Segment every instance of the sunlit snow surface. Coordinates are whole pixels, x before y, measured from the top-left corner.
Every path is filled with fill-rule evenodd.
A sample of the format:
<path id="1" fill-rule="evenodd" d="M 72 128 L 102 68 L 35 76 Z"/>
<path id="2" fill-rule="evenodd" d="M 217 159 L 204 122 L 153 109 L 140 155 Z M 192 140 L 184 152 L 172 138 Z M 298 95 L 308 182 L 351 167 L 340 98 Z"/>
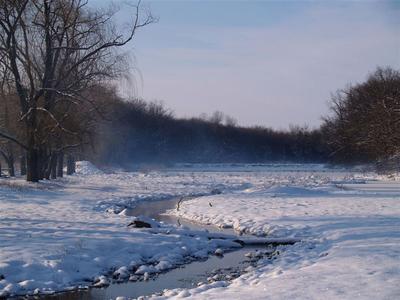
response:
<path id="1" fill-rule="evenodd" d="M 198 222 L 233 228 L 241 232 L 278 237 L 297 237 L 304 241 L 293 246 L 286 246 L 277 259 L 260 261 L 259 266 L 230 283 L 219 282 L 189 290 L 173 290 L 164 292 L 165 297 L 177 297 L 190 296 L 201 299 L 241 299 L 251 297 L 255 299 L 399 299 L 400 292 L 400 183 L 370 173 L 364 174 L 338 169 L 330 169 L 320 165 L 238 165 L 182 165 L 160 171 L 103 173 L 90 164 L 79 163 L 78 174 L 55 181 L 27 184 L 21 179 L 0 179 L 0 277 L 0 294 L 27 293 L 60 290 L 81 284 L 85 285 L 112 270 L 121 270 L 119 276 L 128 276 L 123 271 L 142 264 L 141 270 L 159 271 L 184 262 L 187 257 L 203 257 L 221 245 L 204 237 L 192 238 L 183 231 L 166 234 L 162 227 L 156 235 L 154 229 L 133 229 L 126 226 L 132 218 L 121 213 L 125 207 L 132 207 L 139 201 L 149 201 L 185 195 L 199 196 L 222 191 L 219 195 L 200 197 L 183 202 L 179 212 L 170 212 Z M 385 181 L 370 181 L 378 178 Z"/>

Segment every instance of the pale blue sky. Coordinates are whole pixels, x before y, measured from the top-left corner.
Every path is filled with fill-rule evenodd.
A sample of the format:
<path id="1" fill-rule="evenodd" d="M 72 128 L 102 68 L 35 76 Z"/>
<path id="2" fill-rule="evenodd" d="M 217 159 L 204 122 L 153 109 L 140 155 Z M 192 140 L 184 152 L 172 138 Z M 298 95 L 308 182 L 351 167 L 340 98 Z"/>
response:
<path id="1" fill-rule="evenodd" d="M 389 65 L 400 69 L 400 1 L 251 1 L 175 1 L 142 1 L 160 21 L 143 29 L 129 48 L 135 58 L 135 87 L 131 84 L 120 85 L 125 91 L 150 100 L 161 100 L 179 116 L 188 117 L 220 110 L 234 117 L 243 125 L 263 125 L 278 128 L 287 128 L 289 124 L 307 124 L 314 126 L 319 125 L 321 116 L 328 112 L 327 103 L 331 93 L 347 84 L 361 81 L 379 65 Z M 120 22 L 129 19 L 129 9 L 125 5 L 118 17 Z M 106 5 L 112 2 L 107 0 L 89 0 L 91 5 Z"/>

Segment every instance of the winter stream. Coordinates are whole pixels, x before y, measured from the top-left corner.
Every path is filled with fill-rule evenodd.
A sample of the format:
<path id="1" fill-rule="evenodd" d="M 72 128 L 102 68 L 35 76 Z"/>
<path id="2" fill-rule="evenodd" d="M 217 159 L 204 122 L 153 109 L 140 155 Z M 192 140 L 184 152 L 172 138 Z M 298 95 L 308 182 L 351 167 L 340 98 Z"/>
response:
<path id="1" fill-rule="evenodd" d="M 245 272 L 248 267 L 256 264 L 258 259 L 262 257 L 274 257 L 274 248 L 271 246 L 264 246 L 246 245 L 232 251 L 224 253 L 223 256 L 209 255 L 206 260 L 197 260 L 160 274 L 151 277 L 147 280 L 130 281 L 121 283 L 113 283 L 106 287 L 102 288 L 92 288 L 59 293 L 47 296 L 41 296 L 40 299 L 53 300 L 70 300 L 74 299 L 87 300 L 114 299 L 118 297 L 125 297 L 130 299 L 134 299 L 141 296 L 149 296 L 155 294 L 162 294 L 164 289 L 187 288 L 191 288 L 209 282 L 221 280 L 231 280 L 238 277 Z M 184 226 L 189 229 L 194 231 L 203 230 L 208 230 L 209 232 L 233 235 L 235 232 L 231 229 L 221 229 L 208 225 L 200 225 L 183 220 L 176 217 L 163 214 L 166 210 L 175 208 L 179 200 L 175 198 L 170 200 L 154 201 L 140 203 L 129 211 L 129 215 L 136 216 L 144 216 L 152 218 L 160 222 L 166 223 L 178 226 Z M 255 253 L 256 250 L 262 250 L 263 255 L 251 258 L 245 255 L 250 252 Z"/>

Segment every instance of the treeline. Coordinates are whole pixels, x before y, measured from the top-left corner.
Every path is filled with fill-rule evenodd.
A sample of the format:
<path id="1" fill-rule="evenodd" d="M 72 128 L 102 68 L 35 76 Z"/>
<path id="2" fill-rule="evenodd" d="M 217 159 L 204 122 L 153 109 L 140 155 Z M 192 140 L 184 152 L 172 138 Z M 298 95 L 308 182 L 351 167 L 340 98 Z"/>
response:
<path id="1" fill-rule="evenodd" d="M 186 119 L 175 119 L 173 114 L 160 104 L 154 103 L 147 103 L 141 100 L 125 101 L 114 95 L 113 111 L 110 117 L 112 122 L 102 125 L 100 138 L 96 143 L 99 147 L 97 156 L 100 161 L 108 163 L 137 162 L 272 162 L 279 161 L 306 162 L 322 162 L 346 164 L 373 163 L 381 169 L 398 168 L 400 162 L 400 72 L 388 67 L 378 68 L 362 83 L 351 85 L 336 92 L 332 97 L 330 105 L 331 114 L 325 118 L 320 128 L 311 130 L 299 127 L 292 127 L 288 132 L 259 127 L 248 128 L 237 126 L 235 120 L 218 112 L 209 117 Z"/>
<path id="2" fill-rule="evenodd" d="M 325 161 L 326 157 L 322 142 L 322 136 L 318 130 L 308 130 L 307 128 L 295 127 L 288 131 L 279 131 L 261 127 L 238 127 L 234 119 L 219 112 L 215 112 L 212 116 L 187 119 L 175 118 L 171 112 L 159 103 L 150 103 L 140 100 L 125 101 L 114 94 L 113 111 L 99 129 L 96 143 L 98 152 L 96 156 L 99 162 L 114 164 L 125 164 L 142 162 L 159 163 L 188 162 L 264 162 L 279 161 L 318 162 Z"/>
<path id="3" fill-rule="evenodd" d="M 332 161 L 342 163 L 376 163 L 382 167 L 392 159 L 398 166 L 400 161 L 395 162 L 398 158 L 400 147 L 400 72 L 391 68 L 378 68 L 374 73 L 370 74 L 365 82 L 353 85 L 339 91 L 332 97 L 331 106 L 331 116 L 327 117 L 321 128 L 321 133 L 324 137 L 328 153 Z"/>
<path id="4" fill-rule="evenodd" d="M 191 162 L 262 162 L 281 161 L 354 163 L 385 162 L 399 157 L 400 135 L 400 73 L 390 68 L 379 68 L 364 82 L 339 91 L 333 96 L 331 104 L 331 115 L 326 118 L 321 128 L 314 130 L 298 127 L 284 132 L 261 127 L 245 128 L 237 125 L 234 119 L 217 112 L 209 117 L 186 119 L 175 118 L 171 112 L 160 104 L 142 101 L 122 99 L 110 83 L 125 75 L 129 68 L 126 57 L 118 49 L 132 41 L 140 28 L 156 21 L 149 12 L 141 10 L 139 6 L 132 6 L 132 22 L 124 32 L 112 22 L 117 10 L 90 9 L 86 0 L 18 0 L 0 2 L 0 160 L 10 176 L 16 175 L 16 165 L 29 182 L 63 176 L 63 167 L 67 167 L 68 174 L 74 172 L 74 160 L 79 159 L 90 159 L 105 164 Z"/>

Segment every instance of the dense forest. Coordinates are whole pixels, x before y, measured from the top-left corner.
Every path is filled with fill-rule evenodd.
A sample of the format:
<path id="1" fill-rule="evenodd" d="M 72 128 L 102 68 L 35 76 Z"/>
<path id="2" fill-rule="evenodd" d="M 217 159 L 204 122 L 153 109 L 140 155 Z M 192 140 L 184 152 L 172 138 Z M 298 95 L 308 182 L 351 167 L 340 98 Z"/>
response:
<path id="1" fill-rule="evenodd" d="M 159 103 L 151 103 L 139 99 L 129 100 L 120 98 L 114 89 L 102 87 L 101 95 L 108 95 L 109 107 L 107 120 L 100 121 L 96 137 L 96 158 L 100 163 L 117 164 L 145 162 L 162 163 L 185 162 L 321 162 L 341 164 L 373 163 L 379 167 L 388 168 L 397 167 L 400 142 L 400 72 L 388 67 L 377 69 L 367 77 L 366 81 L 342 89 L 333 94 L 330 103 L 331 114 L 325 117 L 320 128 L 314 129 L 292 126 L 290 130 L 282 131 L 261 127 L 238 127 L 234 119 L 219 112 L 200 118 L 183 119 L 175 118 L 172 112 Z"/>
<path id="2" fill-rule="evenodd" d="M 94 160 L 100 164 L 116 164 L 124 166 L 141 163 L 206 162 L 268 162 L 285 161 L 298 162 L 377 163 L 382 166 L 396 158 L 399 152 L 400 140 L 399 132 L 400 114 L 400 73 L 390 68 L 379 68 L 363 82 L 338 91 L 331 99 L 331 114 L 325 118 L 320 128 L 310 129 L 295 126 L 285 132 L 262 127 L 239 127 L 233 118 L 217 112 L 208 117 L 185 119 L 175 118 L 172 112 L 157 102 L 148 102 L 138 99 L 125 99 L 119 95 L 114 83 L 129 72 L 129 65 L 126 54 L 118 49 L 133 41 L 138 30 L 156 21 L 150 12 L 141 10 L 140 4 L 131 7 L 133 19 L 131 24 L 122 31 L 114 23 L 117 10 L 94 10 L 89 8 L 85 0 L 20 0 L 0 2 L 0 150 L 2 173 L 14 177 L 16 167 L 30 181 L 62 177 L 64 165 L 68 174 L 74 173 L 74 161 L 78 159 Z"/>
<path id="3" fill-rule="evenodd" d="M 113 111 L 108 117 L 109 121 L 102 122 L 96 139 L 97 158 L 100 162 L 121 164 L 128 163 L 149 162 L 166 164 L 176 162 L 264 162 L 279 161 L 318 162 L 325 161 L 326 157 L 319 130 L 310 130 L 306 128 L 294 127 L 289 131 L 279 131 L 261 127 L 243 127 L 237 126 L 232 118 L 220 112 L 216 112 L 208 117 L 185 119 L 175 118 L 170 111 L 158 103 L 150 103 L 140 100 L 125 101 L 114 94 L 114 102 L 111 106 Z"/>
<path id="4" fill-rule="evenodd" d="M 198 118 L 182 119 L 174 117 L 172 112 L 159 103 L 135 99 L 129 100 L 119 97 L 115 89 L 103 87 L 98 89 L 103 96 L 107 94 L 108 116 L 104 119 L 99 120 L 95 144 L 97 162 L 101 163 L 118 164 L 145 162 L 161 163 L 190 162 L 321 162 L 345 164 L 374 163 L 379 167 L 390 168 L 397 164 L 400 142 L 400 72 L 388 67 L 377 69 L 367 77 L 366 81 L 342 89 L 333 94 L 330 103 L 331 115 L 323 117 L 323 124 L 317 129 L 292 126 L 290 130 L 280 131 L 263 127 L 238 127 L 234 119 L 219 112 Z"/>

